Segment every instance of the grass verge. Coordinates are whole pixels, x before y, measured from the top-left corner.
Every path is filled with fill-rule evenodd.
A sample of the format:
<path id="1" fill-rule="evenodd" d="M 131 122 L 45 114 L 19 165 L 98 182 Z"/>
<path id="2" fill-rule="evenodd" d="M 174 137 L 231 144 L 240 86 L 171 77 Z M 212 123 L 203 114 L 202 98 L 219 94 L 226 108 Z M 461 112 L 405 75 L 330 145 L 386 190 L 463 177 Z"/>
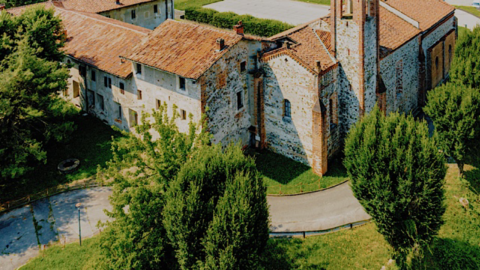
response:
<path id="1" fill-rule="evenodd" d="M 281 155 L 268 151 L 263 151 L 256 154 L 256 161 L 258 170 L 263 174 L 267 189 L 267 194 L 295 194 L 305 192 L 315 191 L 321 189 L 327 188 L 347 180 L 347 174 L 340 157 L 330 161 L 329 166 L 329 170 L 325 176 L 320 177 L 313 172 L 312 168 Z"/>
<path id="2" fill-rule="evenodd" d="M 202 7 L 202 6 L 218 2 L 222 1 L 224 0 L 175 0 L 175 9 L 180 10 L 184 10 L 188 8 L 193 8 Z"/>
<path id="3" fill-rule="evenodd" d="M 123 136 L 96 118 L 88 116 L 79 116 L 73 118 L 77 128 L 73 133 L 68 141 L 64 143 L 53 143 L 46 145 L 47 157 L 47 164 L 39 164 L 35 170 L 25 176 L 22 181 L 15 182 L 6 188 L 7 192 L 1 196 L 0 202 L 3 202 L 33 194 L 58 185 L 90 177 L 96 174 L 98 164 L 103 167 L 106 162 L 112 158 L 111 146 L 112 140 L 112 136 L 116 141 Z M 70 174 L 62 174 L 56 169 L 59 163 L 68 158 L 79 158 L 80 164 L 78 170 Z"/>
<path id="4" fill-rule="evenodd" d="M 460 9 L 470 13 L 480 18 L 480 10 L 477 9 L 477 8 L 470 6 L 459 6 L 455 5 L 454 7 L 458 9 Z"/>

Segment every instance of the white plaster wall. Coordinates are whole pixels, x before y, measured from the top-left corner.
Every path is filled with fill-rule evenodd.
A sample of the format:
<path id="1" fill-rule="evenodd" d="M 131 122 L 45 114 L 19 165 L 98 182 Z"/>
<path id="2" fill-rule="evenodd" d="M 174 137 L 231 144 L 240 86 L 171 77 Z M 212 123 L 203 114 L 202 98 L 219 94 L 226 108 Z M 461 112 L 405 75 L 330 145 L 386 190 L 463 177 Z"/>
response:
<path id="1" fill-rule="evenodd" d="M 168 18 L 173 19 L 174 14 L 172 14 L 170 1 L 167 1 L 168 5 L 168 14 L 167 11 L 166 0 L 159 0 L 154 2 L 149 2 L 114 10 L 101 13 L 100 14 L 114 19 L 132 24 L 150 29 L 154 29 Z M 136 18 L 132 20 L 131 13 L 132 9 L 136 11 Z M 156 15 L 154 12 L 154 5 L 158 5 L 158 12 Z"/>
<path id="2" fill-rule="evenodd" d="M 303 67 L 294 60 L 288 56 L 280 56 L 270 60 L 264 66 L 266 73 L 264 83 L 264 100 L 266 139 L 269 147 L 274 151 L 307 165 L 312 164 L 313 139 L 312 138 L 312 110 L 314 106 L 314 99 L 318 96 L 316 85 L 315 77 Z M 283 106 L 284 99 L 288 99 L 291 104 L 291 120 L 283 117 Z"/>
<path id="3" fill-rule="evenodd" d="M 391 112 L 397 111 L 406 113 L 416 108 L 418 104 L 419 74 L 419 64 L 418 53 L 420 49 L 419 46 L 419 38 L 414 38 L 414 39 L 405 44 L 389 55 L 380 61 L 380 73 L 387 89 L 387 100 L 386 104 L 387 114 Z M 402 78 L 403 84 L 403 95 L 397 96 L 396 92 L 396 63 L 401 60 L 403 64 Z"/>

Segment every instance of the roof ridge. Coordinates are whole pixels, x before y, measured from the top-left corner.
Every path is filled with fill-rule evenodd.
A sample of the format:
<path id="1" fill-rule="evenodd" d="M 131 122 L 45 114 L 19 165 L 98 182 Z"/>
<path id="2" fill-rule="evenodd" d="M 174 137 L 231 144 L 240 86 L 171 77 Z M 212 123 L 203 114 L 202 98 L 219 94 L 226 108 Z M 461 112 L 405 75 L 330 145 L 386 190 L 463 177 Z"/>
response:
<path id="1" fill-rule="evenodd" d="M 327 53 L 331 60 L 335 63 L 337 62 L 337 59 L 332 56 L 324 43 L 320 37 L 317 33 L 317 31 L 311 27 L 311 31 L 312 30 L 314 34 L 320 42 L 320 43 L 324 49 Z"/>

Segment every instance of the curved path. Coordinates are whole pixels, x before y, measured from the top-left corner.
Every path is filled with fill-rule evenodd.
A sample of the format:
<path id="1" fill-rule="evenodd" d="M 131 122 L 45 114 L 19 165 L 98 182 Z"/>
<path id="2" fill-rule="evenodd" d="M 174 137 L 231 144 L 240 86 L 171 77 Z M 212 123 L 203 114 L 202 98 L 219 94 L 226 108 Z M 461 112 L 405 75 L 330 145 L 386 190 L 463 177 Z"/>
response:
<path id="1" fill-rule="evenodd" d="M 64 193 L 40 200 L 0 215 L 0 270 L 9 270 L 17 268 L 39 254 L 39 247 L 55 241 L 65 242 L 78 241 L 79 235 L 78 231 L 79 225 L 77 203 L 81 203 L 80 221 L 82 238 L 88 238 L 98 233 L 97 222 L 109 220 L 103 211 L 105 209 L 112 210 L 108 198 L 112 193 L 110 188 L 104 187 L 98 187 Z M 328 229 L 364 220 L 369 218 L 351 192 L 349 185 L 346 183 L 324 191 L 301 195 L 280 197 L 268 196 L 268 202 L 270 206 L 271 224 L 271 231 L 277 233 L 299 231 L 315 231 Z"/>

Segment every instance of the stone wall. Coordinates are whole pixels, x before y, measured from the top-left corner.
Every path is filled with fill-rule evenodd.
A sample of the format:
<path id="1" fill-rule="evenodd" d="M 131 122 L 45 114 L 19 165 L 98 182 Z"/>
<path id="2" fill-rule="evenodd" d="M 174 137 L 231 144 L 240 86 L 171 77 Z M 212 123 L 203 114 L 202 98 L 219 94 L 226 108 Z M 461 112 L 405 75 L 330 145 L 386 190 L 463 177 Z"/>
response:
<path id="1" fill-rule="evenodd" d="M 172 2 L 173 1 L 167 0 L 158 0 L 154 2 L 149 2 L 114 10 L 100 13 L 102 15 L 114 19 L 132 24 L 150 29 L 153 29 L 169 18 L 173 20 L 174 16 Z M 133 9 L 135 11 L 136 17 L 135 19 L 132 19 L 132 13 Z M 155 15 L 154 11 L 154 5 L 157 5 L 158 11 Z"/>
<path id="2" fill-rule="evenodd" d="M 313 149 L 312 140 L 312 110 L 315 104 L 315 97 L 318 98 L 316 77 L 293 59 L 286 55 L 281 55 L 271 59 L 264 65 L 265 74 L 264 85 L 265 85 L 264 94 L 265 99 L 264 103 L 266 135 L 269 148 L 276 152 L 308 165 L 312 164 L 312 153 Z M 290 101 L 291 107 L 291 117 L 284 117 L 284 100 Z"/>
<path id="3" fill-rule="evenodd" d="M 205 105 L 208 109 L 206 113 L 208 118 L 208 127 L 210 132 L 213 136 L 213 143 L 220 143 L 225 146 L 232 142 L 247 145 L 249 141 L 249 135 L 248 128 L 252 125 L 252 121 L 250 96 L 253 96 L 253 90 L 249 89 L 249 85 L 254 83 L 249 78 L 248 70 L 252 68 L 254 63 L 250 56 L 253 50 L 249 41 L 241 41 L 232 48 L 205 73 L 199 80 L 203 94 L 202 98 Z M 241 95 L 243 106 L 238 110 L 238 95 Z M 241 71 L 241 63 L 245 61 L 247 68 L 245 71 Z"/>
<path id="4" fill-rule="evenodd" d="M 418 103 L 419 75 L 419 61 L 418 57 L 419 47 L 419 38 L 414 38 L 414 39 L 405 44 L 401 47 L 381 60 L 380 65 L 380 73 L 387 89 L 386 96 L 386 110 L 387 114 L 391 112 L 397 111 L 406 113 L 416 108 Z"/>
<path id="5" fill-rule="evenodd" d="M 364 92 L 365 106 L 365 114 L 369 113 L 373 109 L 376 102 L 377 76 L 378 52 L 377 25 L 375 17 L 368 17 L 365 22 L 364 29 L 364 37 L 365 42 L 364 47 L 364 64 L 365 68 L 364 72 L 365 88 Z"/>

